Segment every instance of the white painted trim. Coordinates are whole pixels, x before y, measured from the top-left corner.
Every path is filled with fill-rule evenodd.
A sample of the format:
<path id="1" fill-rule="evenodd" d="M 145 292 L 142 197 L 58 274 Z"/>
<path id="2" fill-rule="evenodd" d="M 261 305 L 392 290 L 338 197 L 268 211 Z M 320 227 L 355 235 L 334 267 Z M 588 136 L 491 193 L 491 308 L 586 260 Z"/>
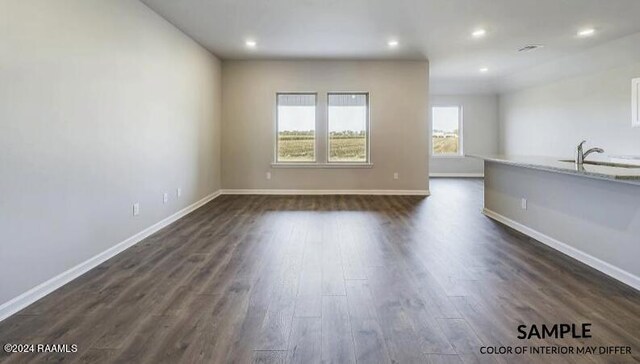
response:
<path id="1" fill-rule="evenodd" d="M 430 195 L 429 190 L 326 190 L 274 189 L 225 189 L 220 192 L 225 195 L 405 195 L 428 196 Z"/>
<path id="2" fill-rule="evenodd" d="M 429 177 L 438 178 L 482 178 L 484 177 L 484 173 L 430 173 Z"/>
<path id="3" fill-rule="evenodd" d="M 430 157 L 432 159 L 463 159 L 467 158 L 465 155 L 461 154 L 431 154 Z"/>
<path id="4" fill-rule="evenodd" d="M 328 169 L 334 169 L 338 168 L 347 169 L 360 169 L 373 168 L 373 163 L 350 163 L 342 162 L 320 163 L 290 163 L 281 162 L 277 163 L 272 163 L 271 166 L 273 168 L 299 168 L 303 169 L 305 168 Z"/>
<path id="5" fill-rule="evenodd" d="M 106 261 L 141 241 L 165 227 L 199 208 L 219 196 L 221 192 L 217 191 L 192 204 L 121 242 L 70 269 L 46 281 L 3 304 L 0 307 L 0 321 L 5 319 L 25 308 L 73 280 L 77 278 Z"/>
<path id="6" fill-rule="evenodd" d="M 564 243 L 515 221 L 508 218 L 491 210 L 484 208 L 482 212 L 486 216 L 512 228 L 534 239 L 579 261 L 609 276 L 640 291 L 640 277 L 634 275 L 613 265 Z"/>

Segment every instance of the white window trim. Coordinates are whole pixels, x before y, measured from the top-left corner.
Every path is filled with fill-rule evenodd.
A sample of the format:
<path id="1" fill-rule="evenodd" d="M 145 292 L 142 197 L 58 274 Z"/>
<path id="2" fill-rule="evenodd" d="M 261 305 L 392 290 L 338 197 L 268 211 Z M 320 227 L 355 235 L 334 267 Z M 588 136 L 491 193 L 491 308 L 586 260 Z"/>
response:
<path id="1" fill-rule="evenodd" d="M 370 134 L 371 133 L 370 126 L 370 93 L 362 91 L 354 91 L 350 92 L 346 91 L 337 92 L 331 91 L 326 93 L 326 114 L 325 112 L 326 125 L 326 165 L 339 165 L 350 166 L 365 165 L 363 166 L 371 165 Z M 367 108 L 366 119 L 366 160 L 362 162 L 352 161 L 330 161 L 330 144 L 329 121 L 329 104 L 328 100 L 330 95 L 352 95 L 350 94 L 362 95 L 366 95 L 366 104 Z"/>
<path id="2" fill-rule="evenodd" d="M 459 104 L 438 104 L 436 105 L 432 105 L 430 111 L 430 115 L 431 121 L 429 131 L 429 152 L 430 158 L 439 159 L 454 159 L 465 158 L 464 151 L 464 119 L 463 115 L 464 111 L 463 106 Z M 435 154 L 433 148 L 433 108 L 444 108 L 446 107 L 453 107 L 458 108 L 459 142 L 459 149 L 458 153 Z"/>
<path id="3" fill-rule="evenodd" d="M 322 169 L 362 169 L 371 168 L 375 165 L 372 163 L 367 163 L 359 162 L 355 163 L 345 162 L 336 163 L 335 161 L 331 163 L 272 163 L 271 166 L 273 168 L 299 168 Z"/>
<path id="4" fill-rule="evenodd" d="M 318 164 L 318 118 L 318 92 L 312 91 L 307 92 L 303 91 L 293 91 L 291 92 L 276 92 L 275 99 L 275 106 L 274 117 L 275 121 L 274 126 L 275 127 L 274 132 L 275 139 L 274 140 L 274 156 L 272 165 L 276 165 L 307 166 Z M 314 145 L 314 160 L 309 162 L 293 161 L 278 161 L 278 155 L 279 142 L 278 137 L 279 136 L 278 129 L 278 108 L 279 104 L 278 99 L 278 95 L 315 95 L 315 114 Z"/>

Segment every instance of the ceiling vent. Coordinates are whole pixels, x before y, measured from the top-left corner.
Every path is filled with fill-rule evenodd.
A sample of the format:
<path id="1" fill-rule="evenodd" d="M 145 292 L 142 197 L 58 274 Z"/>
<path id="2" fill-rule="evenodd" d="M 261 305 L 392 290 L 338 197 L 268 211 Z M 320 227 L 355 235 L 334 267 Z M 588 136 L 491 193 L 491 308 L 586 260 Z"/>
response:
<path id="1" fill-rule="evenodd" d="M 545 47 L 544 46 L 539 44 L 529 44 L 531 45 L 527 45 L 519 49 L 518 48 L 518 52 L 528 52 L 541 48 Z"/>

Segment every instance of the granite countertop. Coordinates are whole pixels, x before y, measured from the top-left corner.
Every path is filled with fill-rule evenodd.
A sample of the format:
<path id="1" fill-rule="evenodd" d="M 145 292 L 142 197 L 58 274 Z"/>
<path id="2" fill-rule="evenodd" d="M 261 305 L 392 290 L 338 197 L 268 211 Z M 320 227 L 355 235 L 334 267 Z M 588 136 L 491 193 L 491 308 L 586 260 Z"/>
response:
<path id="1" fill-rule="evenodd" d="M 631 168 L 597 165 L 589 164 L 585 163 L 582 167 L 578 167 L 574 162 L 565 162 L 560 160 L 571 160 L 574 158 L 558 158 L 527 156 L 495 155 L 466 155 L 469 157 L 477 158 L 492 162 L 539 170 L 575 175 L 586 177 L 640 185 L 640 165 L 634 166 L 630 166 Z"/>

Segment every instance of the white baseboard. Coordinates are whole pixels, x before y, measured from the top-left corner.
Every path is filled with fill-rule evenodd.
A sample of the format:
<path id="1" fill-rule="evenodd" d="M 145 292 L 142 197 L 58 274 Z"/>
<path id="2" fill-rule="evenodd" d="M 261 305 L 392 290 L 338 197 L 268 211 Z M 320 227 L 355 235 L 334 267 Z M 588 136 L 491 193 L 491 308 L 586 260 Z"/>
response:
<path id="1" fill-rule="evenodd" d="M 217 197 L 221 194 L 219 190 L 151 226 L 108 249 L 68 270 L 44 282 L 7 302 L 0 305 L 0 321 L 1 321 L 16 313 L 71 281 L 75 279 L 104 262 L 120 253 L 170 224 L 176 221 L 199 208 Z"/>
<path id="2" fill-rule="evenodd" d="M 488 209 L 484 208 L 482 212 L 486 216 L 512 228 L 532 238 L 577 260 L 617 280 L 640 291 L 640 277 L 634 275 L 628 272 L 602 260 L 586 253 L 540 232 Z"/>
<path id="3" fill-rule="evenodd" d="M 429 190 L 310 190 L 304 189 L 300 190 L 296 189 L 225 189 L 220 192 L 225 195 L 404 195 L 429 196 L 430 194 Z"/>
<path id="4" fill-rule="evenodd" d="M 431 173 L 430 172 L 429 177 L 436 178 L 482 178 L 484 177 L 484 173 Z"/>

